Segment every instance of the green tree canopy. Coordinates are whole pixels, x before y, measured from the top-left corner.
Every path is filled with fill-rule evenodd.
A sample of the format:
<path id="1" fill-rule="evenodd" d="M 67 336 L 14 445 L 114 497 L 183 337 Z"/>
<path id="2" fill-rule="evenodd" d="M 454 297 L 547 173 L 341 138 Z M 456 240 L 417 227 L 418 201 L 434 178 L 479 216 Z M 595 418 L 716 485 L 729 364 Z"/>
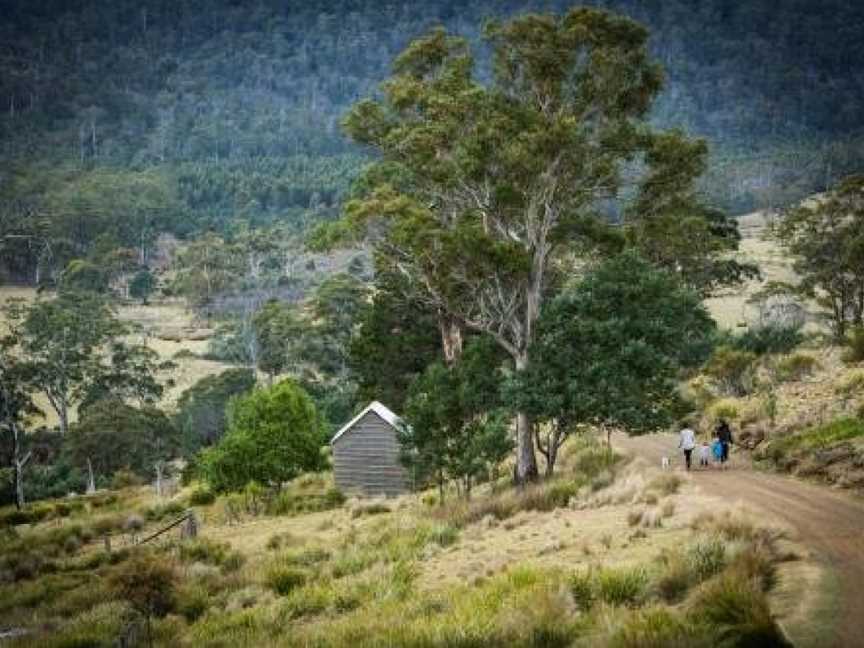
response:
<path id="1" fill-rule="evenodd" d="M 187 453 L 194 453 L 202 446 L 209 446 L 219 441 L 224 434 L 227 425 L 226 412 L 229 402 L 232 398 L 246 393 L 253 389 L 256 383 L 254 370 L 244 368 L 232 368 L 217 374 L 204 377 L 183 392 L 177 402 L 177 412 L 174 417 L 174 423 L 183 433 Z"/>
<path id="2" fill-rule="evenodd" d="M 411 385 L 405 409 L 406 427 L 399 431 L 403 462 L 420 481 L 431 480 L 438 484 L 442 502 L 444 495 L 444 485 L 447 480 L 457 480 L 466 496 L 470 495 L 473 482 L 512 451 L 513 446 L 508 434 L 507 416 L 502 406 L 500 390 L 502 357 L 500 349 L 488 338 L 478 338 L 469 343 L 458 363 L 449 367 L 440 362 L 433 363 Z"/>
<path id="3" fill-rule="evenodd" d="M 622 428 L 632 434 L 664 428 L 681 412 L 677 384 L 681 368 L 697 366 L 710 352 L 715 325 L 695 293 L 683 286 L 678 278 L 653 266 L 629 252 L 605 262 L 574 287 L 548 304 L 540 320 L 533 352 L 536 360 L 527 371 L 517 374 L 508 391 L 513 402 L 529 410 L 536 423 L 535 432 L 550 474 L 554 468 L 557 450 L 569 434 L 581 424 Z"/>
<path id="4" fill-rule="evenodd" d="M 245 396 L 235 397 L 231 402 L 227 432 L 218 445 L 203 452 L 200 463 L 200 473 L 216 491 L 238 490 L 251 481 L 267 485 L 278 486 L 303 472 L 321 470 L 325 465 L 322 449 L 325 438 L 323 424 L 310 397 L 293 380 L 284 380 L 271 387 L 256 390 Z"/>
<path id="5" fill-rule="evenodd" d="M 82 470 L 91 464 L 95 476 L 103 481 L 108 479 L 119 469 L 128 469 L 144 477 L 152 476 L 156 462 L 164 462 L 176 457 L 180 449 L 180 434 L 169 418 L 161 411 L 152 407 L 136 408 L 116 399 L 109 398 L 94 403 L 83 412 L 81 418 L 71 429 L 64 442 L 68 453 Z"/>
<path id="6" fill-rule="evenodd" d="M 815 298 L 824 309 L 836 337 L 842 341 L 850 325 L 861 326 L 864 321 L 864 176 L 852 176 L 841 182 L 824 196 L 800 206 L 786 210 L 773 225 L 773 234 L 795 259 L 793 267 L 801 277 L 800 289 L 807 295 Z"/>
<path id="7" fill-rule="evenodd" d="M 379 151 L 387 168 L 401 168 L 401 173 L 379 173 L 369 192 L 345 206 L 348 220 L 361 230 L 374 221 L 379 253 L 387 255 L 430 304 L 463 325 L 490 336 L 510 355 L 518 372 L 527 369 L 541 306 L 550 293 L 556 261 L 607 244 L 604 210 L 612 199 L 623 200 L 636 159 L 644 162 L 637 195 L 643 195 L 657 174 L 672 170 L 689 179 L 699 165 L 671 166 L 674 155 L 651 156 L 660 142 L 690 151 L 690 142 L 652 129 L 645 120 L 662 83 L 662 69 L 647 53 L 648 30 L 627 18 L 594 9 L 576 8 L 563 15 L 524 15 L 503 23 L 491 23 L 484 32 L 493 52 L 493 78 L 485 85 L 474 79 L 474 63 L 467 42 L 438 29 L 410 44 L 394 63 L 394 75 L 382 85 L 382 99 L 360 101 L 344 120 L 351 137 Z M 517 480 L 533 479 L 537 474 L 532 426 L 524 410 L 517 414 Z M 680 195 L 683 181 L 669 191 Z"/>

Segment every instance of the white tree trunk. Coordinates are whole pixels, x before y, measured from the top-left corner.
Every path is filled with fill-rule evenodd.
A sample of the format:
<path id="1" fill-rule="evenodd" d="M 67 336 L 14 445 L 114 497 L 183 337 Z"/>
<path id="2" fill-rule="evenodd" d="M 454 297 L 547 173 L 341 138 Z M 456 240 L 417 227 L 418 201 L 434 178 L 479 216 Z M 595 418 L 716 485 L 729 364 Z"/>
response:
<path id="1" fill-rule="evenodd" d="M 87 494 L 91 494 L 95 493 L 96 489 L 95 484 L 95 478 L 90 458 L 87 459 L 88 477 L 88 482 L 86 490 Z"/>

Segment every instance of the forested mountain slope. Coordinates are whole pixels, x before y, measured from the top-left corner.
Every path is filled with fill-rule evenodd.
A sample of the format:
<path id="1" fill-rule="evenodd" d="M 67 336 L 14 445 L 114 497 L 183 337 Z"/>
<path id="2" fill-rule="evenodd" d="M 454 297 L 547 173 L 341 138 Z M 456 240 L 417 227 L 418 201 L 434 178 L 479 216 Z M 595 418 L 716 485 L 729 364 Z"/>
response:
<path id="1" fill-rule="evenodd" d="M 477 40 L 483 19 L 531 11 L 562 11 L 573 3 L 563 0 L 381 2 L 377 0 L 149 0 L 140 3 L 127 0 L 1 0 L 0 5 L 0 235 L 44 234 L 62 242 L 79 257 L 101 233 L 126 246 L 163 229 L 182 235 L 243 220 L 256 224 L 287 222 L 299 226 L 332 213 L 368 154 L 343 137 L 338 122 L 350 103 L 375 91 L 395 55 L 412 39 L 437 23 Z M 855 63 L 864 60 L 864 6 L 857 0 L 798 0 L 738 2 L 731 0 L 603 0 L 584 2 L 628 14 L 651 28 L 653 53 L 667 68 L 667 88 L 654 110 L 654 120 L 664 126 L 676 125 L 710 140 L 714 157 L 704 185 L 718 204 L 736 211 L 797 198 L 855 169 L 864 158 L 860 117 L 864 104 L 864 79 Z M 8 274 L 24 279 L 36 251 L 6 244 L 2 251 Z"/>

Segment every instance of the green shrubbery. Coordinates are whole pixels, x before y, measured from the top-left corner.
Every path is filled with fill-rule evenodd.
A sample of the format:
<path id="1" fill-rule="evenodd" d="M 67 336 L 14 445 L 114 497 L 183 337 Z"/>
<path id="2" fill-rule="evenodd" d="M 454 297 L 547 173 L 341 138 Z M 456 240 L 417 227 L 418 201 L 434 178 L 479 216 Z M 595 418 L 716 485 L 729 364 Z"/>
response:
<path id="1" fill-rule="evenodd" d="M 729 333 L 720 334 L 717 339 L 721 346 L 725 345 L 737 351 L 752 353 L 756 355 L 777 354 L 786 354 L 792 351 L 804 341 L 805 337 L 800 326 L 765 325 L 763 326 L 751 327 L 741 334 L 736 335 Z"/>
<path id="2" fill-rule="evenodd" d="M 860 326 L 852 328 L 847 340 L 847 349 L 843 356 L 843 360 L 848 363 L 857 363 L 864 362 L 864 327 Z"/>

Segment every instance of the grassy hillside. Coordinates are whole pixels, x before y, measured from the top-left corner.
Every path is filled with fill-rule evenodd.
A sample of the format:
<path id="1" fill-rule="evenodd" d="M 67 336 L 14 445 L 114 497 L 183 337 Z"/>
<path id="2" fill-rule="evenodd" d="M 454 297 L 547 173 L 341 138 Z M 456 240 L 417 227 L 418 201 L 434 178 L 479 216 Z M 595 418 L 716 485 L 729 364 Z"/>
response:
<path id="1" fill-rule="evenodd" d="M 795 558 L 777 532 L 755 526 L 743 511 L 726 511 L 715 498 L 697 494 L 686 480 L 636 462 L 610 461 L 607 451 L 588 442 L 570 445 L 559 479 L 520 493 L 502 484 L 479 491 L 470 505 L 454 501 L 440 508 L 425 494 L 385 502 L 351 501 L 322 512 L 291 512 L 291 506 L 327 489 L 327 478 L 303 477 L 275 499 L 249 492 L 202 505 L 202 495 L 186 491 L 170 502 L 156 502 L 143 489 L 79 500 L 67 517 L 6 533 L 2 541 L 0 624 L 22 633 L 12 646 L 106 645 L 122 636 L 143 638 L 143 619 L 116 591 L 132 571 L 155 574 L 153 560 L 167 570 L 162 591 L 172 593 L 152 620 L 155 645 L 254 646 L 577 646 L 712 645 L 718 634 L 764 645 L 782 645 L 764 594 L 782 581 L 776 601 L 800 600 L 814 579 L 786 580 Z M 182 540 L 173 532 L 151 547 L 134 547 L 134 541 L 174 517 L 192 500 L 202 531 L 196 540 Z M 112 551 L 106 554 L 102 536 L 112 535 Z"/>

